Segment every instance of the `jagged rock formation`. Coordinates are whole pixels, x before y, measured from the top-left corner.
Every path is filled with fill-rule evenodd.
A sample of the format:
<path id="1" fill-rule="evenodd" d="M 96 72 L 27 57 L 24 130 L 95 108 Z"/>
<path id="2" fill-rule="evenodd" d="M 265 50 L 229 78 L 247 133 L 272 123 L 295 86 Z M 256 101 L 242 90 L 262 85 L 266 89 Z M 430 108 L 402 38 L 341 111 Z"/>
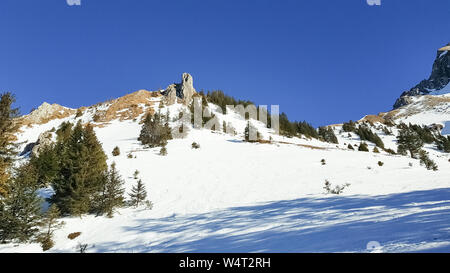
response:
<path id="1" fill-rule="evenodd" d="M 24 116 L 19 119 L 19 123 L 22 125 L 42 124 L 54 119 L 59 119 L 64 118 L 76 113 L 76 110 L 74 109 L 67 108 L 57 104 L 51 104 L 44 102 L 43 104 L 29 114 Z"/>
<path id="2" fill-rule="evenodd" d="M 73 117 L 74 122 L 79 116 L 84 123 L 93 122 L 93 126 L 101 127 L 113 120 L 133 120 L 154 113 L 154 105 L 160 102 L 170 105 L 178 102 L 187 105 L 192 101 L 192 97 L 197 93 L 193 85 L 193 79 L 191 75 L 187 73 L 183 73 L 181 83 L 172 84 L 162 91 L 153 91 L 141 90 L 131 93 L 119 98 L 106 101 L 92 106 L 75 109 L 68 108 L 57 104 L 50 104 L 45 102 L 40 106 L 29 114 L 19 117 L 16 121 L 20 127 L 44 124 L 56 119 L 61 119 Z M 33 144 L 29 144 L 27 152 L 31 151 Z"/>
<path id="3" fill-rule="evenodd" d="M 393 107 L 396 109 L 402 106 L 407 105 L 413 102 L 411 97 L 430 94 L 430 93 L 440 91 L 448 85 L 450 81 L 450 42 L 447 46 L 440 48 L 437 52 L 437 56 L 433 66 L 431 75 L 428 80 L 424 80 L 410 90 L 402 93 L 399 99 L 398 98 Z"/>
<path id="4" fill-rule="evenodd" d="M 191 102 L 193 95 L 197 92 L 193 86 L 193 79 L 191 75 L 187 73 L 183 73 L 181 83 L 177 84 L 177 83 L 170 85 L 165 90 L 161 92 L 166 98 L 167 105 L 171 105 L 178 101 L 179 98 L 183 104 L 187 105 Z"/>

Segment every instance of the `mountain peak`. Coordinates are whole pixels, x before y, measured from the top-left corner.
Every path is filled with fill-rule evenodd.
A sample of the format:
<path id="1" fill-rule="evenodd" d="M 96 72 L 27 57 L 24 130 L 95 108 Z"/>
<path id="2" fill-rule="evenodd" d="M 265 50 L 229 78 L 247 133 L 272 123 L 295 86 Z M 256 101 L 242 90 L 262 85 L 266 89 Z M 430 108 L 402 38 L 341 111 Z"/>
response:
<path id="1" fill-rule="evenodd" d="M 443 47 L 437 50 L 440 52 L 446 51 L 450 51 L 450 42 L 448 45 Z"/>
<path id="2" fill-rule="evenodd" d="M 48 122 L 50 120 L 63 118 L 75 113 L 76 110 L 65 107 L 58 104 L 50 104 L 44 101 L 37 109 L 33 110 L 30 114 L 23 116 L 21 122 L 23 125 L 40 124 Z"/>
<path id="3" fill-rule="evenodd" d="M 444 94 L 450 92 L 448 85 L 450 81 L 450 54 L 446 54 L 450 49 L 450 43 L 448 45 L 438 49 L 438 53 L 433 65 L 431 74 L 428 79 L 422 81 L 414 87 L 408 91 L 403 92 L 400 97 L 396 101 L 394 105 L 394 109 L 407 105 L 413 102 L 412 97 L 416 96 L 427 95 L 439 95 Z"/>

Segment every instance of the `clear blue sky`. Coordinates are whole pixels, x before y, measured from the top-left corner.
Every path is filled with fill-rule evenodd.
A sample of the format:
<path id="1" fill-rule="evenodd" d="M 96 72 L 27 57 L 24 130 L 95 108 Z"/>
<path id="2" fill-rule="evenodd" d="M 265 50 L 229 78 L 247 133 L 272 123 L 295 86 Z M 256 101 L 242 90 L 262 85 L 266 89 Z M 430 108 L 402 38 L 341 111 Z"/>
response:
<path id="1" fill-rule="evenodd" d="M 141 89 L 155 90 L 179 81 L 183 72 L 192 73 L 197 90 L 220 89 L 238 98 L 252 100 L 258 104 L 280 104 L 280 110 L 287 113 L 290 119 L 307 120 L 316 126 L 358 119 L 365 115 L 390 110 L 396 98 L 403 92 L 429 76 L 437 48 L 450 42 L 450 0 L 382 0 L 381 7 L 368 6 L 365 0 L 111 0 L 81 0 L 82 6 L 68 6 L 65 0 L 0 0 L 0 92 L 10 91 L 16 94 L 21 111 L 25 114 L 45 101 L 71 107 L 94 104 Z"/>

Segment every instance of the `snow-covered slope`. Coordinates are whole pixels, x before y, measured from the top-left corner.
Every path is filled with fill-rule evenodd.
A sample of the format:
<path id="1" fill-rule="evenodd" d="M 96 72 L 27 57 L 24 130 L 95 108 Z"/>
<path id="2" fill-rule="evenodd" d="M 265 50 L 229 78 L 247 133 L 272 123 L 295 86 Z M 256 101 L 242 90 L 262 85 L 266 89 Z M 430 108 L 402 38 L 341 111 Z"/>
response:
<path id="1" fill-rule="evenodd" d="M 92 122 L 98 112 L 106 113 L 115 104 L 115 114 L 108 113 L 102 121 L 94 122 L 96 132 L 111 163 L 116 161 L 128 193 L 134 184 L 133 173 L 138 169 L 154 206 L 152 210 L 120 209 L 113 219 L 88 215 L 82 218 L 64 218 L 66 225 L 56 232 L 56 246 L 49 252 L 74 252 L 78 243 L 89 244 L 88 252 L 280 252 L 367 251 L 368 242 L 377 241 L 381 246 L 377 251 L 401 252 L 406 251 L 450 251 L 450 168 L 449 155 L 436 150 L 432 145 L 425 147 L 440 168 L 435 172 L 426 170 L 416 159 L 385 153 L 349 151 L 348 144 L 357 145 L 360 141 L 357 135 L 341 132 L 341 126 L 333 126 L 340 144 L 330 144 L 314 139 L 286 138 L 274 134 L 261 123 L 253 121 L 265 139 L 272 137 L 273 143 L 247 143 L 242 141 L 246 121 L 234 112 L 227 115 L 216 114 L 220 121 L 225 120 L 232 123 L 238 133 L 234 135 L 203 129 L 191 129 L 187 137 L 169 141 L 167 157 L 159 156 L 159 149 L 145 149 L 137 140 L 141 126 L 140 121 L 146 112 L 158 110 L 161 97 L 140 91 L 133 99 L 133 105 L 137 99 L 139 111 L 127 112 L 129 106 L 117 107 L 117 100 L 82 109 L 81 116 L 75 113 L 43 123 L 30 124 L 22 127 L 17 136 L 22 148 L 35 141 L 42 132 L 50 130 L 65 121 L 76 122 Z M 38 244 L 0 245 L 0 252 L 40 252 L 41 248 Z M 326 195 L 323 188 L 326 179 L 334 185 L 351 184 L 340 196 Z M 376 130 L 388 148 L 396 149 L 395 137 L 396 129 L 392 128 L 394 135 L 385 135 L 382 130 Z M 161 109 L 163 113 L 168 110 L 173 118 L 187 106 L 175 104 Z M 121 149 L 121 156 L 113 157 L 110 153 L 116 145 Z M 67 239 L 67 234 L 80 231 L 82 235 L 74 240 Z M 201 149 L 191 149 L 192 142 L 200 143 Z M 43 189 L 43 195 L 51 195 L 51 189 Z M 127 158 L 130 152 L 134 158 Z M 374 145 L 369 144 L 371 152 Z M 323 158 L 327 164 L 320 163 Z M 380 160 L 384 166 L 377 165 Z"/>
<path id="2" fill-rule="evenodd" d="M 450 123 L 450 94 L 445 94 L 441 95 L 427 95 L 411 97 L 411 103 L 386 113 L 378 114 L 385 119 L 390 119 L 398 123 L 403 122 L 407 124 L 410 123 L 424 125 L 438 124 L 443 126 L 444 128 L 449 121 Z M 447 128 L 441 132 L 448 135 Z"/>

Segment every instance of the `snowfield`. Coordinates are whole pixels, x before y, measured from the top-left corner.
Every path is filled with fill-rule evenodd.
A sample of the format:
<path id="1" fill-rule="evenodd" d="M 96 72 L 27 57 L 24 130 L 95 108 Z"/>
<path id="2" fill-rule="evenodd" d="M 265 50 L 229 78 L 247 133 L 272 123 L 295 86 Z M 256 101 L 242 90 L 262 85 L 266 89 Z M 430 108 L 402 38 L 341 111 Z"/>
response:
<path id="1" fill-rule="evenodd" d="M 132 174 L 138 170 L 154 206 L 152 210 L 125 208 L 119 210 L 112 219 L 90 215 L 80 218 L 64 217 L 65 226 L 55 233 L 55 247 L 47 252 L 75 252 L 78 243 L 89 244 L 87 252 L 369 252 L 450 252 L 450 156 L 430 146 L 425 146 L 440 169 L 435 172 L 427 170 L 415 158 L 371 152 L 374 146 L 368 142 L 370 153 L 347 150 L 347 144 L 360 144 L 357 134 L 339 133 L 339 127 L 334 128 L 339 141 L 338 145 L 307 139 L 289 138 L 273 135 L 274 144 L 244 143 L 242 135 L 246 122 L 238 117 L 218 114 L 220 119 L 230 120 L 240 134 L 233 136 L 204 129 L 198 130 L 191 129 L 187 138 L 169 140 L 167 157 L 158 155 L 159 149 L 145 149 L 137 140 L 141 126 L 138 122 L 115 120 L 104 127 L 95 129 L 111 164 L 115 161 L 125 182 L 127 193 L 136 182 Z M 20 142 L 35 142 L 39 134 L 67 120 L 75 121 L 75 116 L 28 128 L 18 135 Z M 41 246 L 34 244 L 0 245 L 0 252 L 41 252 Z M 333 185 L 351 184 L 341 195 L 326 194 L 323 188 L 326 179 Z M 395 148 L 395 137 L 377 131 L 387 148 Z M 113 157 L 110 153 L 116 145 L 121 149 L 121 156 Z M 66 238 L 72 232 L 82 232 L 74 241 Z M 271 133 L 259 124 L 255 123 L 266 138 Z M 380 245 L 375 249 L 366 248 L 369 241 Z M 169 112 L 175 116 L 180 106 L 174 105 Z M 191 149 L 192 141 L 201 144 L 201 149 Z M 43 195 L 51 195 L 51 189 L 43 189 Z M 131 152 L 137 158 L 126 157 Z M 87 115 L 78 119 L 87 120 Z M 379 167 L 378 161 L 385 164 Z"/>

